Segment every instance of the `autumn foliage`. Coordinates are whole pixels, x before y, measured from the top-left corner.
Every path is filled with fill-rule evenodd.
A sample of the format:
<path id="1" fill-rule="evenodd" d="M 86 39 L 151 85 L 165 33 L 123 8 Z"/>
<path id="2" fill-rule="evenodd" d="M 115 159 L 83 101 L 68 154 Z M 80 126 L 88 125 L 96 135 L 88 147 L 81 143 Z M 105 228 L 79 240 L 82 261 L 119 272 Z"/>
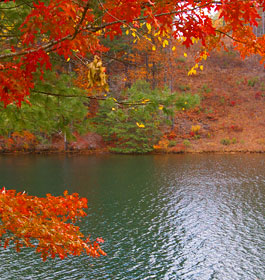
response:
<path id="1" fill-rule="evenodd" d="M 106 254 L 100 247 L 99 243 L 105 242 L 102 238 L 97 238 L 94 242 L 80 232 L 79 227 L 74 225 L 75 222 L 86 215 L 84 208 L 87 208 L 87 198 L 80 198 L 77 193 L 69 194 L 66 190 L 63 196 L 55 197 L 48 193 L 45 198 L 39 198 L 34 196 L 30 196 L 25 193 L 18 193 L 14 190 L 7 190 L 3 187 L 0 191 L 0 237 L 1 245 L 6 248 L 11 242 L 19 253 L 22 247 L 30 247 L 35 248 L 37 253 L 40 253 L 44 261 L 49 257 L 54 258 L 57 256 L 62 259 L 69 255 L 80 255 L 83 253 L 93 257 L 98 257 Z"/>
<path id="2" fill-rule="evenodd" d="M 52 69 L 51 54 L 54 53 L 68 60 L 77 57 L 82 60 L 88 54 L 99 55 L 108 49 L 101 44 L 101 38 L 107 37 L 111 39 L 123 35 L 126 30 L 134 29 L 134 36 L 143 32 L 141 23 L 146 23 L 153 29 L 168 32 L 172 32 L 172 36 L 180 41 L 184 46 L 189 47 L 193 44 L 195 39 L 201 42 L 202 50 L 197 57 L 199 61 L 205 52 L 225 45 L 224 38 L 231 38 L 235 46 L 243 57 L 250 54 L 260 54 L 262 64 L 265 57 L 264 47 L 265 41 L 263 36 L 257 38 L 253 32 L 253 26 L 257 26 L 260 17 L 259 12 L 265 9 L 265 0 L 247 1 L 226 0 L 210 1 L 205 0 L 199 1 L 190 0 L 184 1 L 169 0 L 163 1 L 139 0 L 135 1 L 129 0 L 116 0 L 94 1 L 79 0 L 75 1 L 67 0 L 34 1 L 28 6 L 22 1 L 12 1 L 6 0 L 1 2 L 1 20 L 4 24 L 0 42 L 0 101 L 6 105 L 14 103 L 20 106 L 22 101 L 29 101 L 28 97 L 35 84 L 34 73 L 39 72 L 42 79 L 42 72 L 46 69 Z M 13 21 L 7 16 L 10 10 L 17 11 L 17 18 Z M 214 25 L 212 18 L 214 12 L 223 25 Z M 19 10 L 23 10 L 21 16 Z M 93 85 L 93 81 L 88 82 Z"/>
<path id="3" fill-rule="evenodd" d="M 30 103 L 30 97 L 39 79 L 43 79 L 46 71 L 52 69 L 54 61 L 59 58 L 68 62 L 72 60 L 82 62 L 82 67 L 76 68 L 79 75 L 75 83 L 80 87 L 88 90 L 86 95 L 92 95 L 92 90 L 101 87 L 107 91 L 105 69 L 101 61 L 102 54 L 108 50 L 102 41 L 107 38 L 114 39 L 127 34 L 133 37 L 133 43 L 144 39 L 145 45 L 134 45 L 139 55 L 134 57 L 135 61 L 127 60 L 132 64 L 146 63 L 142 71 L 127 71 L 127 75 L 134 81 L 138 76 L 147 78 L 155 88 L 164 79 L 171 83 L 174 77 L 166 70 L 171 69 L 173 45 L 169 47 L 169 42 L 177 42 L 187 48 L 198 42 L 201 48 L 196 57 L 197 64 L 215 48 L 226 48 L 226 39 L 229 38 L 242 57 L 252 54 L 259 54 L 262 64 L 265 59 L 265 36 L 257 37 L 253 31 L 253 26 L 257 26 L 261 12 L 265 10 L 265 0 L 199 0 L 161 0 L 157 1 L 147 0 L 107 0 L 103 1 L 77 0 L 45 0 L 41 1 L 1 0 L 0 5 L 0 101 L 6 106 L 14 105 L 21 107 L 22 102 Z M 76 220 L 85 216 L 84 210 L 87 206 L 87 201 L 76 194 L 69 195 L 66 191 L 63 196 L 57 197 L 48 194 L 45 198 L 39 198 L 3 188 L 0 192 L 0 239 L 3 246 L 7 247 L 10 243 L 14 243 L 18 252 L 23 247 L 34 247 L 44 260 L 48 257 L 58 256 L 62 259 L 68 255 L 80 255 L 83 251 L 88 255 L 95 257 L 105 254 L 99 246 L 101 239 L 94 242 L 84 236 L 74 224 Z M 151 34 L 158 33 L 162 34 L 161 45 L 167 46 L 167 52 L 155 53 L 158 39 L 151 38 Z M 145 125 L 138 120 L 139 114 L 135 114 L 133 129 L 141 132 Z M 159 62 L 166 57 L 166 69 L 159 69 Z M 158 110 L 163 110 L 162 104 L 158 103 Z M 53 91 L 45 94 L 58 96 Z M 147 59 L 143 62 L 141 53 Z M 212 20 L 214 13 L 217 21 Z M 112 106 L 116 113 L 119 109 Z M 16 135 L 17 140 L 22 135 Z M 160 80 L 156 77 L 160 74 Z"/>

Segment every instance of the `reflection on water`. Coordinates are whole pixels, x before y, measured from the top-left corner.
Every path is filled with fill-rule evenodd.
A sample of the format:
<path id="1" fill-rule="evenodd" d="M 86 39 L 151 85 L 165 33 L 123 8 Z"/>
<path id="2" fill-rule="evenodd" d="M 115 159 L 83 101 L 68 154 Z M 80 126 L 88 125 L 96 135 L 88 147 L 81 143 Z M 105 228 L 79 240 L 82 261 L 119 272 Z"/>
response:
<path id="1" fill-rule="evenodd" d="M 16 157 L 10 156 L 0 157 L 0 185 L 19 190 L 25 190 L 32 195 L 43 195 L 48 192 L 61 195 L 64 189 L 79 193 L 89 199 L 88 216 L 81 225 L 85 233 L 92 233 L 94 237 L 101 236 L 105 239 L 104 249 L 109 255 L 96 260 L 85 257 L 72 257 L 65 260 L 50 260 L 44 263 L 30 249 L 25 249 L 19 254 L 10 249 L 6 250 L 0 249 L 0 279 L 140 279 L 177 279 L 208 280 L 212 279 L 229 280 L 248 280 L 265 279 L 265 204 L 265 186 L 264 155 L 171 155 L 165 156 L 77 156 L 70 157 L 58 156 L 24 156 Z"/>

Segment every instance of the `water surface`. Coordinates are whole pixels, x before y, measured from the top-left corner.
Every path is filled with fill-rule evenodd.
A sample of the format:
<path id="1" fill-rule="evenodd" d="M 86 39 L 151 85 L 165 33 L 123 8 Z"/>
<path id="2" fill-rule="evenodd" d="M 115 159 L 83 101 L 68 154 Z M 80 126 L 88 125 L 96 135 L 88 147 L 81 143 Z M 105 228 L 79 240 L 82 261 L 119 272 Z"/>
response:
<path id="1" fill-rule="evenodd" d="M 0 156 L 0 185 L 20 191 L 25 190 L 30 194 L 44 196 L 46 192 L 59 196 L 66 188 L 71 192 L 77 192 L 88 198 L 89 204 L 88 214 L 81 226 L 86 234 L 91 233 L 93 237 L 103 237 L 106 241 L 103 247 L 109 256 L 96 259 L 85 257 L 71 257 L 62 261 L 58 259 L 43 262 L 31 249 L 25 249 L 19 254 L 12 249 L 0 249 L 0 279 L 126 279 L 159 279 L 208 280 L 213 279 L 224 280 L 260 280 L 265 279 L 265 186 L 265 155 L 192 155 L 126 156 L 109 155 L 101 156 L 31 156 Z"/>

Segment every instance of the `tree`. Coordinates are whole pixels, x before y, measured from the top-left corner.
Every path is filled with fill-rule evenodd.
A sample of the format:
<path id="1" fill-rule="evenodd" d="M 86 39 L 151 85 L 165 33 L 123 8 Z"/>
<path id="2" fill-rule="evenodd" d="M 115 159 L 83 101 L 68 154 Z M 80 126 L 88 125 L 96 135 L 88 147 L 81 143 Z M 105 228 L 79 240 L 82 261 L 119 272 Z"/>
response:
<path id="1" fill-rule="evenodd" d="M 20 0 L 12 1 L 6 0 L 0 2 L 1 23 L 0 32 L 0 100 L 6 105 L 14 103 L 21 107 L 21 101 L 27 101 L 31 91 L 35 85 L 34 73 L 40 70 L 40 78 L 42 78 L 42 70 L 51 68 L 51 56 L 54 52 L 67 60 L 76 56 L 80 58 L 85 57 L 88 53 L 99 54 L 107 50 L 101 45 L 100 38 L 108 36 L 112 39 L 123 34 L 124 29 L 129 28 L 135 29 L 135 35 L 141 32 L 141 23 L 145 23 L 162 32 L 172 31 L 172 36 L 181 40 L 182 44 L 189 48 L 194 42 L 194 38 L 200 40 L 202 45 L 202 52 L 196 59 L 200 60 L 209 50 L 225 44 L 223 39 L 227 37 L 231 38 L 242 57 L 253 53 L 261 55 L 262 63 L 265 57 L 264 49 L 264 36 L 256 38 L 252 26 L 256 26 L 260 17 L 258 11 L 265 8 L 265 0 L 248 1 L 224 0 L 211 1 L 203 0 L 199 1 L 189 0 L 184 1 L 168 0 L 153 1 L 149 0 L 117 0 L 93 1 L 79 0 L 75 1 L 69 0 L 55 0 L 33 1 L 27 2 Z M 224 25 L 220 27 L 214 27 L 211 17 L 212 12 L 218 13 L 218 17 L 223 19 Z M 99 77 L 95 77 L 89 82 L 92 86 Z"/>
<path id="2" fill-rule="evenodd" d="M 176 110 L 184 110 L 199 105 L 200 99 L 198 95 L 185 94 L 185 95 L 170 91 L 168 88 L 158 89 L 151 89 L 150 84 L 145 81 L 138 80 L 128 90 L 123 92 L 122 101 L 118 102 L 112 97 L 110 97 L 100 103 L 99 111 L 94 118 L 91 118 L 91 129 L 93 129 L 102 136 L 105 142 L 109 144 L 109 150 L 113 152 L 122 153 L 146 153 L 154 150 L 154 146 L 162 135 L 161 131 L 173 123 L 168 118 L 173 116 Z"/>
<path id="3" fill-rule="evenodd" d="M 79 88 L 71 86 L 71 75 L 62 74 L 58 75 L 52 71 L 48 72 L 45 72 L 43 76 L 43 81 L 36 81 L 35 86 L 35 90 L 31 94 L 30 104 L 23 102 L 20 108 L 10 104 L 5 109 L 3 104 L 0 103 L 1 118 L 0 119 L 0 136 L 6 136 L 10 135 L 14 132 L 21 132 L 25 130 L 35 135 L 40 141 L 44 138 L 50 138 L 55 134 L 62 133 L 66 135 L 67 139 L 71 139 L 71 132 L 75 131 L 82 132 L 86 126 L 85 118 L 87 113 L 87 100 L 86 96 Z"/>
<path id="4" fill-rule="evenodd" d="M 139 40 L 133 45 L 132 49 L 132 53 L 127 57 L 127 61 L 131 62 L 127 70 L 128 74 L 126 78 L 131 82 L 133 82 L 139 79 L 143 79 L 151 83 L 153 89 L 157 87 L 161 88 L 167 85 L 172 93 L 177 87 L 173 85 L 177 71 L 177 66 L 179 66 L 176 62 L 179 57 L 179 51 L 175 51 L 180 49 L 178 45 L 179 44 L 177 40 L 173 40 L 170 34 L 164 34 L 164 37 L 159 31 L 152 34 L 150 29 L 148 36 L 148 38 L 152 41 L 152 45 L 146 44 L 143 40 Z"/>

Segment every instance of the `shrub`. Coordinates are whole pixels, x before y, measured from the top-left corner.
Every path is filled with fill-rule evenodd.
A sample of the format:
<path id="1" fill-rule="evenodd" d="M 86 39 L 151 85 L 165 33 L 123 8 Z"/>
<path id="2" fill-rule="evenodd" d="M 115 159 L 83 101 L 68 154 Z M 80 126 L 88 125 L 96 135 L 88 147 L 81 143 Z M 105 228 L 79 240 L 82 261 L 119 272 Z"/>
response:
<path id="1" fill-rule="evenodd" d="M 185 139 L 183 142 L 183 143 L 185 146 L 187 148 L 191 146 L 191 144 L 189 140 Z"/>
<path id="2" fill-rule="evenodd" d="M 168 147 L 172 147 L 176 146 L 177 142 L 178 141 L 172 140 L 170 141 L 169 142 Z"/>
<path id="3" fill-rule="evenodd" d="M 230 139 L 224 138 L 222 139 L 221 139 L 220 143 L 224 145 L 230 145 L 231 142 Z"/>
<path id="4" fill-rule="evenodd" d="M 187 60 L 186 59 L 185 57 L 179 57 L 175 59 L 176 62 L 180 62 L 183 63 Z"/>
<path id="5" fill-rule="evenodd" d="M 259 80 L 259 78 L 257 77 L 253 77 L 249 79 L 248 82 L 248 86 L 254 87 L 255 85 Z"/>
<path id="6" fill-rule="evenodd" d="M 201 90 L 202 93 L 210 93 L 211 91 L 211 90 L 207 84 L 203 84 Z"/>
<path id="7" fill-rule="evenodd" d="M 222 95 L 222 97 L 220 97 L 220 103 L 223 104 L 225 103 L 225 99 Z"/>
<path id="8" fill-rule="evenodd" d="M 196 125 L 191 127 L 191 132 L 193 132 L 195 134 L 199 134 L 199 132 L 201 128 L 201 126 L 200 125 Z"/>
<path id="9" fill-rule="evenodd" d="M 212 114 L 213 113 L 213 109 L 211 108 L 206 108 L 205 111 L 206 114 Z"/>
<path id="10" fill-rule="evenodd" d="M 179 86 L 178 84 L 178 88 L 182 91 L 185 91 L 190 90 L 190 86 L 189 85 L 185 85 L 181 84 Z"/>

